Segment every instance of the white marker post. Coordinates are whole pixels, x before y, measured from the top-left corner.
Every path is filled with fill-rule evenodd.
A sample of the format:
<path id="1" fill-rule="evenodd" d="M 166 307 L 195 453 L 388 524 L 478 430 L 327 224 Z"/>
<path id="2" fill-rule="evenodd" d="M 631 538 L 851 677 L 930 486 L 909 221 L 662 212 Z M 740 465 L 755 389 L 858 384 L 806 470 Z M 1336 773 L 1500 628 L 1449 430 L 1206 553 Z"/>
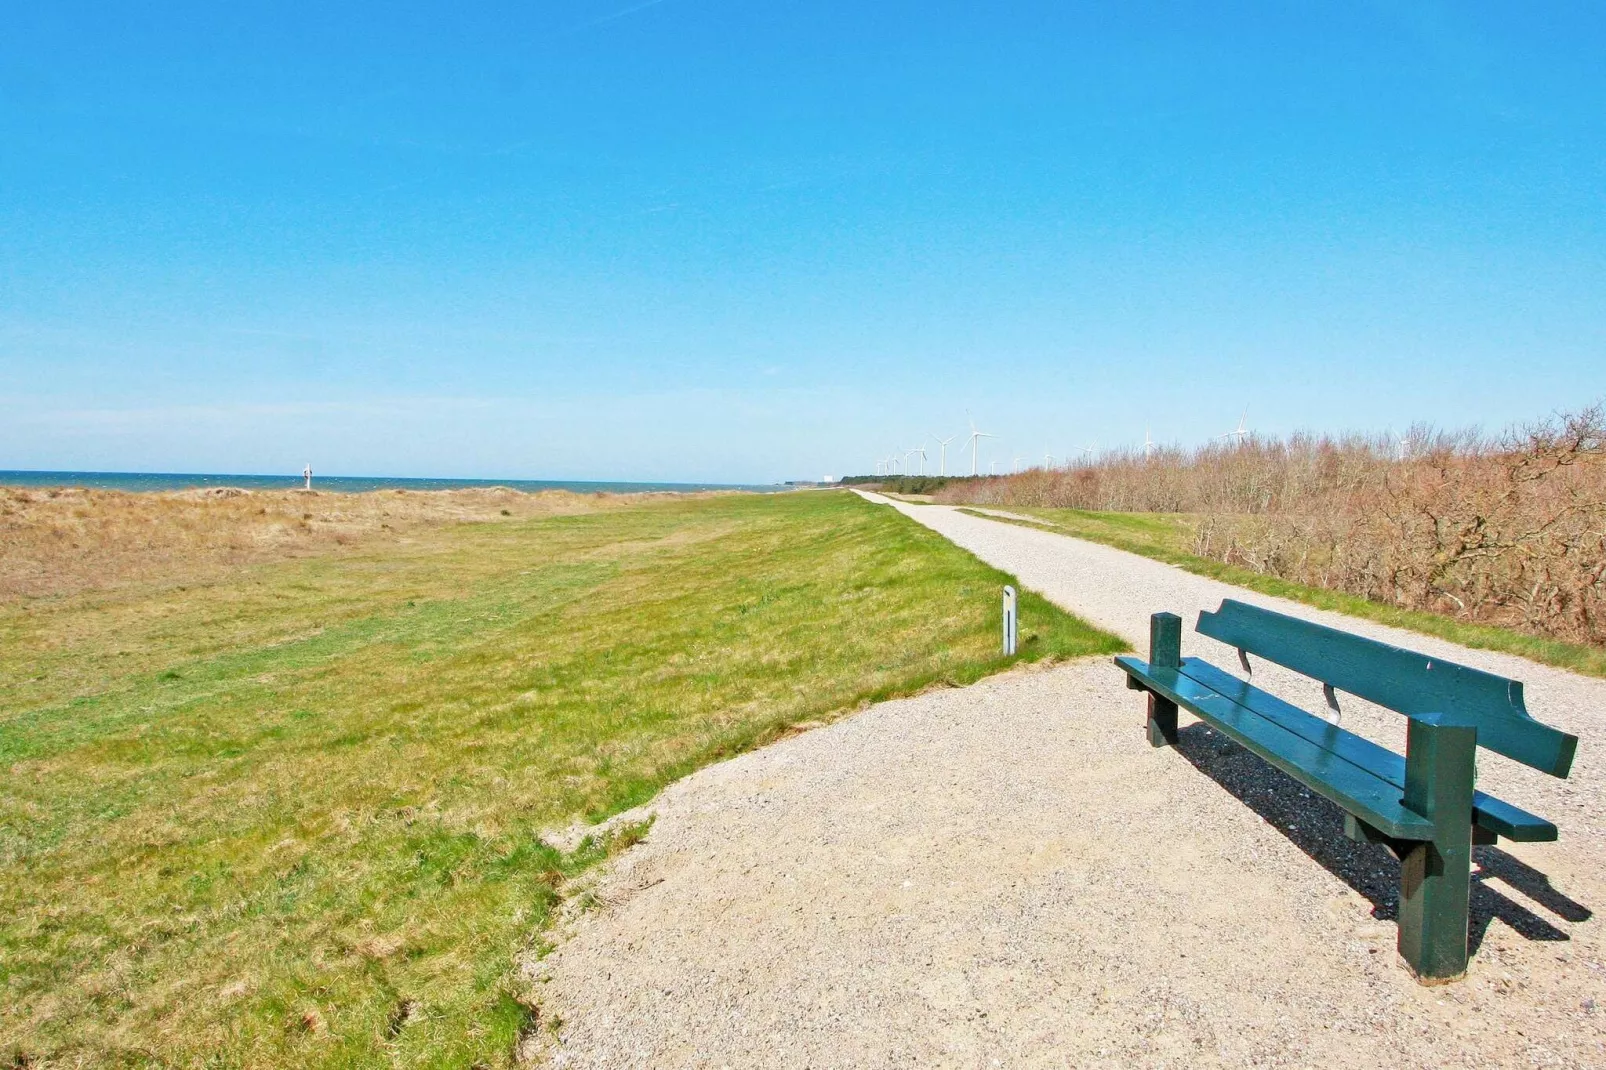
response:
<path id="1" fill-rule="evenodd" d="M 1003 610 L 1002 614 L 1003 634 L 1003 652 L 1005 656 L 1012 656 L 1016 653 L 1017 643 L 1017 594 L 1014 586 L 1006 585 L 1003 589 Z"/>

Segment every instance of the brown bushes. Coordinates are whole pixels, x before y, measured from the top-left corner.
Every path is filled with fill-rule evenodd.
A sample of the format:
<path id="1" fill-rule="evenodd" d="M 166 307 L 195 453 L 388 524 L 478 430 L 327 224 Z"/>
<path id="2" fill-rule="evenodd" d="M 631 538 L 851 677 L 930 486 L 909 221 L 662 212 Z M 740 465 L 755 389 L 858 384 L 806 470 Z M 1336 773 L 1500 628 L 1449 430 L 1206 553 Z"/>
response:
<path id="1" fill-rule="evenodd" d="M 1020 505 L 1108 511 L 1179 513 L 1273 513 L 1296 507 L 1336 487 L 1355 484 L 1387 461 L 1397 447 L 1391 440 L 1356 436 L 1337 438 L 1296 435 L 1286 441 L 1251 438 L 1236 446 L 1211 444 L 1190 452 L 1172 448 L 1158 448 L 1149 456 L 1129 451 L 1108 453 L 1089 463 L 1050 470 L 1038 468 L 1012 476 L 951 484 L 935 495 L 936 500 L 995 505 Z M 1443 438 L 1418 429 L 1406 442 L 1426 445 Z"/>
<path id="2" fill-rule="evenodd" d="M 1037 471 L 945 490 L 937 499 L 1101 510 L 1196 513 L 1197 554 L 1309 585 L 1331 588 L 1411 609 L 1425 610 L 1576 642 L 1606 645 L 1606 412 L 1599 406 L 1489 439 L 1471 434 L 1443 435 L 1419 428 L 1402 440 L 1297 436 L 1285 442 L 1250 440 L 1240 447 L 1214 445 L 1189 453 L 1159 450 L 1149 458 L 1127 453 L 1063 471 Z"/>

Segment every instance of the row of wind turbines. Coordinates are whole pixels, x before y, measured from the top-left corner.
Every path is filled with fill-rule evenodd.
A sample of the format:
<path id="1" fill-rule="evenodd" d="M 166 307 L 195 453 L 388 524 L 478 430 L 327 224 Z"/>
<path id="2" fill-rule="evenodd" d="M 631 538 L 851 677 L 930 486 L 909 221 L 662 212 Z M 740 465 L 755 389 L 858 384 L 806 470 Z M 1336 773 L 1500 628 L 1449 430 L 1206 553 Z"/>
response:
<path id="1" fill-rule="evenodd" d="M 968 436 L 954 435 L 944 438 L 933 434 L 919 445 L 902 450 L 896 450 L 887 457 L 876 461 L 876 476 L 926 474 L 928 456 L 926 442 L 935 440 L 939 449 L 939 475 L 946 476 L 946 449 L 949 444 L 961 438 L 968 438 L 966 445 L 960 447 L 961 452 L 968 446 L 971 453 L 971 476 L 979 475 L 979 445 L 981 439 L 999 437 L 979 429 L 967 410 L 967 420 L 970 428 Z M 1235 440 L 1239 445 L 1253 433 L 1247 427 L 1247 407 L 1246 405 L 1234 430 L 1215 437 L 1215 441 Z M 1077 450 L 1083 458 L 1096 457 L 1099 451 L 1097 442 L 1093 441 Z M 1146 426 L 1143 447 L 1144 456 L 1149 458 L 1156 446 Z M 1054 468 L 1054 456 L 1050 453 L 1044 453 L 1044 468 Z M 1021 462 L 1029 459 L 1016 455 L 1011 471 L 1021 471 Z M 918 474 L 912 471 L 912 462 L 917 457 L 919 464 Z M 993 460 L 989 471 L 995 475 L 999 461 Z M 1064 462 L 1068 467 L 1071 462 L 1068 456 Z"/>
<path id="2" fill-rule="evenodd" d="M 924 440 L 920 445 L 906 449 L 900 453 L 896 451 L 888 457 L 876 462 L 876 472 L 878 476 L 901 474 L 913 474 L 908 471 L 910 458 L 918 456 L 920 464 L 919 475 L 926 475 L 927 452 Z M 996 435 L 978 430 L 974 421 L 966 411 L 970 428 L 969 445 L 972 455 L 971 475 L 978 475 L 978 454 L 979 440 L 983 438 L 996 438 Z M 946 475 L 946 447 L 962 436 L 954 435 L 944 438 L 933 434 L 930 438 L 937 442 L 939 449 L 939 475 Z M 904 469 L 900 473 L 900 460 Z"/>

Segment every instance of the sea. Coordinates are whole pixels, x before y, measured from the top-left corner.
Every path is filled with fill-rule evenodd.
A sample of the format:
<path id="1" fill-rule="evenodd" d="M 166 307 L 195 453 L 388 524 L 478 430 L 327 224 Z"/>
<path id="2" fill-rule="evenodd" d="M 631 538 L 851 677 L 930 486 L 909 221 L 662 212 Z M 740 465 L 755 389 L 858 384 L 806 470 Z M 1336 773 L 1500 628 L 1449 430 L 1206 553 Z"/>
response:
<path id="1" fill-rule="evenodd" d="M 510 480 L 314 475 L 312 489 L 348 493 L 398 489 L 420 491 L 504 487 L 527 492 L 562 490 L 583 493 L 685 492 L 716 490 L 771 492 L 791 489 L 783 484 L 755 485 L 735 484 L 533 480 Z M 0 470 L 0 486 L 39 488 L 69 487 L 138 492 L 172 491 L 223 486 L 254 490 L 290 490 L 304 487 L 301 475 L 264 475 L 180 473 L 144 473 Z"/>

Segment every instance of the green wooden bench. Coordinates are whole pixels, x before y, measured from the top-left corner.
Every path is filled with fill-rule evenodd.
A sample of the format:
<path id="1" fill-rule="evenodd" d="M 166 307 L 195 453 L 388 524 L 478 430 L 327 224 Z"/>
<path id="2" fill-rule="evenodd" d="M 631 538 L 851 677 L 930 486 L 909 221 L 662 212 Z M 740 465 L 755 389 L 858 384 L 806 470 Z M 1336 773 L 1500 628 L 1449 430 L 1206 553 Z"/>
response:
<path id="1" fill-rule="evenodd" d="M 1521 683 L 1228 599 L 1199 618 L 1196 631 L 1237 649 L 1245 670 L 1252 654 L 1319 681 L 1336 717 L 1339 690 L 1409 717 L 1404 757 L 1277 698 L 1200 659 L 1181 657 L 1181 620 L 1172 613 L 1152 615 L 1149 662 L 1125 655 L 1114 659 L 1127 675 L 1127 687 L 1148 693 L 1148 736 L 1154 747 L 1175 744 L 1179 706 L 1344 810 L 1347 837 L 1388 847 L 1402 863 L 1398 929 L 1398 950 L 1420 980 L 1431 984 L 1462 977 L 1468 960 L 1468 909 L 1472 845 L 1498 841 L 1553 841 L 1558 835 L 1555 824 L 1475 789 L 1475 753 L 1479 745 L 1554 776 L 1567 777 L 1578 739 L 1533 720 L 1524 707 Z"/>

